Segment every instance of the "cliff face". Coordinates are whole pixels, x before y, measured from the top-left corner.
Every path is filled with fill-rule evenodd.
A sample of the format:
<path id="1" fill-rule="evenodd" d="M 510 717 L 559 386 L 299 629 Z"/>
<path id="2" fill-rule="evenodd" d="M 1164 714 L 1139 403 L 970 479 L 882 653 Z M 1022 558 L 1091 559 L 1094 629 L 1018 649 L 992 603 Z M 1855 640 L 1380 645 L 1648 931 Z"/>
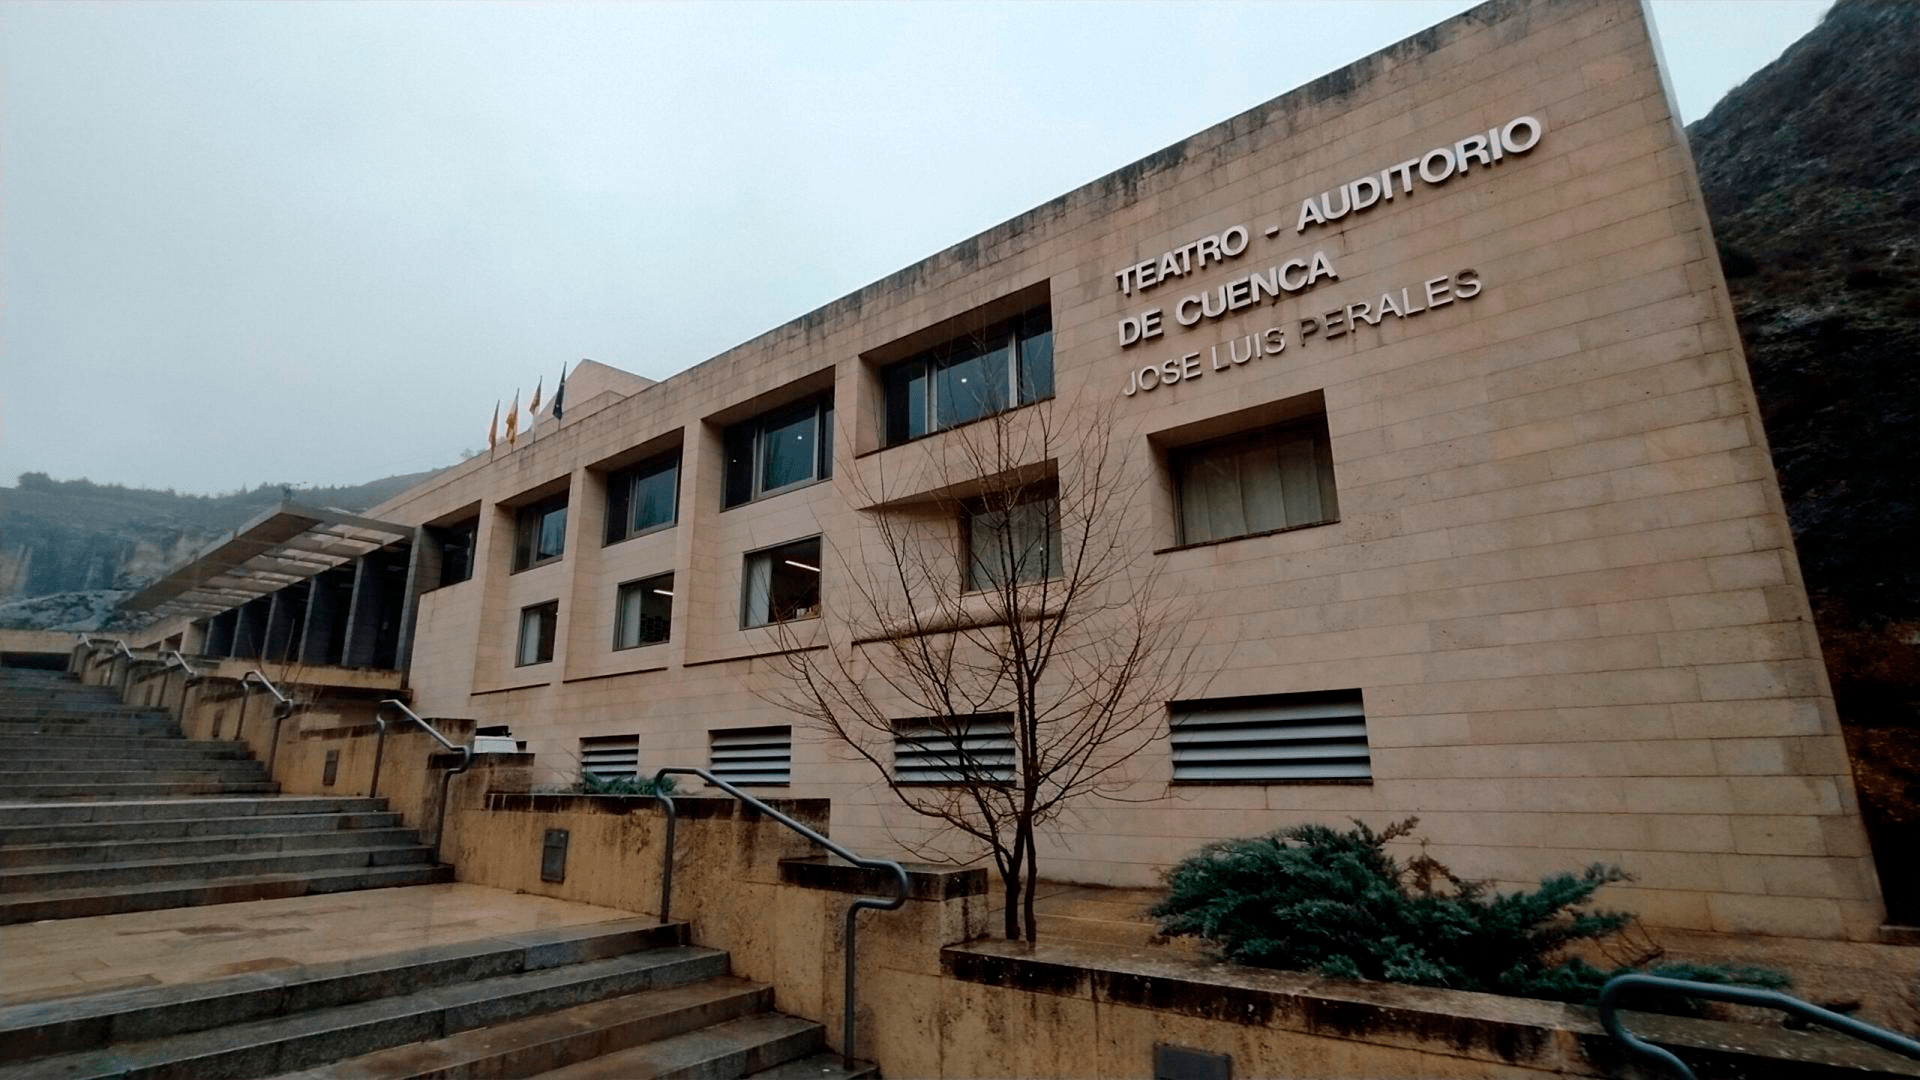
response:
<path id="1" fill-rule="evenodd" d="M 1920 444 L 1920 176 L 1920 4 L 1839 0 L 1819 26 L 1688 129 L 1792 524 L 1894 922 L 1920 925 L 1920 871 L 1910 854 L 1920 850 L 1920 558 L 1920 486 L 1913 481 Z"/>

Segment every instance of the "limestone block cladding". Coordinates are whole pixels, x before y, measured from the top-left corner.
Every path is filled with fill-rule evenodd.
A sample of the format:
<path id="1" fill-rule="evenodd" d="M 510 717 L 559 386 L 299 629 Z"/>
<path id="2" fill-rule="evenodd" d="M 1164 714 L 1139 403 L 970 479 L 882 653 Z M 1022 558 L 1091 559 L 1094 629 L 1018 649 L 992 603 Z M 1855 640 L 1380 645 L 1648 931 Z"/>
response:
<path id="1" fill-rule="evenodd" d="M 856 603 L 851 572 L 871 554 L 875 486 L 906 484 L 952 452 L 953 431 L 903 441 L 888 414 L 921 406 L 892 366 L 949 337 L 1044 307 L 1052 336 L 1051 391 L 1013 409 L 1071 430 L 1110 414 L 1132 510 L 1115 527 L 1191 611 L 1185 632 L 1208 679 L 1191 697 L 1285 711 L 1299 694 L 1357 691 L 1366 774 L 1200 783 L 1178 776 L 1168 719 L 1136 764 L 1128 803 L 1085 803 L 1042 842 L 1042 873 L 1079 882 L 1142 886 L 1202 842 L 1313 820 L 1419 818 L 1433 854 L 1462 874 L 1517 884 L 1600 860 L 1634 875 L 1603 897 L 1661 927 L 1834 938 L 1871 937 L 1883 915 L 1819 647 L 1701 197 L 1644 9 L 1636 2 L 1496 0 L 1217 125 L 652 386 L 632 381 L 369 512 L 383 521 L 440 526 L 477 517 L 472 577 L 419 595 L 408 674 L 419 712 L 511 727 L 555 779 L 571 776 L 585 737 L 636 735 L 640 767 L 708 763 L 713 730 L 792 725 L 790 796 L 832 800 L 834 837 L 862 851 L 895 852 L 917 827 L 865 764 L 769 701 L 782 650 L 818 647 Z M 818 596 L 790 600 L 778 627 L 755 626 L 756 552 L 821 536 Z M 831 457 L 756 462 L 750 496 L 739 502 L 728 460 L 776 429 L 828 440 Z M 678 461 L 667 521 L 636 512 L 639 463 Z M 1272 488 L 1240 460 L 1232 435 L 1284 442 Z M 645 624 L 636 585 L 668 574 L 671 612 Z M 527 543 L 562 498 L 565 522 Z M 1318 471 L 1312 510 L 1292 501 Z"/>

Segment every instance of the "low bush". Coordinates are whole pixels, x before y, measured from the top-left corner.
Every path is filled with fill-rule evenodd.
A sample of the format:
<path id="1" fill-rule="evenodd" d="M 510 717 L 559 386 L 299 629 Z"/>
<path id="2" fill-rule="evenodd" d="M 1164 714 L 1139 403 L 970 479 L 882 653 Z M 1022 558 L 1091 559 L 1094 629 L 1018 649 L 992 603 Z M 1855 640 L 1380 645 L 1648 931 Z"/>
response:
<path id="1" fill-rule="evenodd" d="M 577 789 L 578 793 L 596 795 L 639 795 L 652 796 L 673 794 L 676 789 L 675 779 L 671 777 L 636 776 L 603 777 L 583 769 Z"/>
<path id="2" fill-rule="evenodd" d="M 1594 864 L 1580 872 L 1551 875 L 1530 891 L 1496 892 L 1490 882 L 1463 880 L 1423 853 L 1402 863 L 1386 851 L 1387 843 L 1411 835 L 1418 819 L 1409 818 L 1377 833 L 1357 820 L 1352 831 L 1302 824 L 1263 837 L 1216 842 L 1185 859 L 1168 874 L 1169 896 L 1150 910 L 1166 937 L 1192 936 L 1212 943 L 1231 962 L 1344 977 L 1590 1003 L 1609 976 L 1631 970 L 1709 981 L 1778 988 L 1789 984 L 1786 976 L 1766 969 L 1621 965 L 1608 971 L 1567 952 L 1571 944 L 1610 938 L 1629 924 L 1631 915 L 1587 908 L 1599 887 L 1629 878 L 1620 868 Z"/>

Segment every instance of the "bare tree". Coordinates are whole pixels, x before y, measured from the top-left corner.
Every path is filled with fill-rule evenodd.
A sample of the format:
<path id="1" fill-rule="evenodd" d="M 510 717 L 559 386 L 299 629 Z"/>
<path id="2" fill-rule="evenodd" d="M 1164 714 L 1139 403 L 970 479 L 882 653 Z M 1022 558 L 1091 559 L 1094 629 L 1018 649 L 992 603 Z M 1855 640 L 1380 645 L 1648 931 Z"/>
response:
<path id="1" fill-rule="evenodd" d="M 867 761 L 901 803 L 930 824 L 924 841 L 910 845 L 928 859 L 970 861 L 979 851 L 956 856 L 949 841 L 957 833 L 984 845 L 1004 885 L 1006 938 L 1036 940 L 1037 834 L 1084 796 L 1120 799 L 1135 777 L 1128 764 L 1164 730 L 1164 702 L 1179 696 L 1189 679 L 1194 649 L 1183 641 L 1184 613 L 1166 597 L 1131 512 L 1141 489 L 1125 468 L 1110 407 L 1049 402 L 1029 408 L 1000 411 L 928 438 L 900 475 L 845 476 L 861 513 L 860 541 L 837 560 L 852 583 L 850 609 L 829 611 L 823 648 L 789 650 L 778 688 L 767 695 Z"/>

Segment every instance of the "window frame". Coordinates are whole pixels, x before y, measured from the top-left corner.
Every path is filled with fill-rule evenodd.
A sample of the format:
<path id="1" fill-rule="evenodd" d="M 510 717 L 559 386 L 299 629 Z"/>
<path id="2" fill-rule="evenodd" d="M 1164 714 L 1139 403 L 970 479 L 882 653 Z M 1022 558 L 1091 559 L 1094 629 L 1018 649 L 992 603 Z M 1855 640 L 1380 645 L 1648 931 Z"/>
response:
<path id="1" fill-rule="evenodd" d="M 1329 433 L 1324 412 L 1247 428 L 1211 438 L 1168 448 L 1165 457 L 1172 492 L 1176 542 L 1173 549 L 1204 546 L 1335 524 L 1340 521 L 1339 501 Z M 1317 520 L 1286 523 L 1280 526 L 1194 540 L 1189 535 L 1187 491 L 1190 481 L 1186 465 L 1234 444 L 1268 441 L 1276 444 L 1284 437 L 1304 434 L 1312 444 L 1317 490 L 1322 516 Z"/>
<path id="2" fill-rule="evenodd" d="M 518 573 L 554 563 L 564 558 L 566 546 L 566 515 L 569 508 L 569 493 L 563 492 L 536 500 L 515 508 L 515 530 L 512 573 Z M 556 512 L 562 515 L 560 527 L 560 545 L 558 550 L 549 555 L 541 556 L 538 549 L 539 539 L 544 533 L 544 521 Z"/>
<path id="3" fill-rule="evenodd" d="M 820 564 L 824 550 L 823 538 L 820 533 L 748 552 L 743 555 L 740 618 L 740 630 L 757 629 L 822 617 L 824 565 L 793 563 L 805 572 L 810 571 L 816 575 L 815 593 L 810 614 L 797 614 L 784 618 L 774 618 L 774 612 L 771 575 L 772 560 L 791 550 L 813 543 L 815 563 Z M 751 622 L 753 565 L 755 560 L 763 558 L 769 560 L 768 617 L 764 622 Z"/>
<path id="4" fill-rule="evenodd" d="M 613 650 L 617 652 L 663 644 L 671 640 L 671 625 L 674 595 L 673 586 L 675 575 L 673 571 L 662 573 L 621 583 L 616 589 Z M 666 582 L 666 589 L 662 592 L 667 598 L 668 610 L 666 618 L 667 630 L 666 635 L 654 640 L 637 640 L 630 644 L 625 643 L 626 618 L 627 606 L 625 599 L 630 590 L 641 591 Z M 643 610 L 641 618 L 646 618 Z"/>
<path id="5" fill-rule="evenodd" d="M 976 331 L 951 338 L 905 359 L 882 365 L 877 372 L 881 403 L 881 448 L 890 448 L 935 435 L 1001 413 L 1055 397 L 1054 332 L 1049 301 Z M 942 425 L 940 418 L 939 372 L 969 363 L 995 351 L 986 344 L 1003 337 L 1008 357 L 1004 407 L 987 409 L 973 416 Z M 907 387 L 908 399 L 899 403 L 900 411 L 911 418 L 914 379 L 900 380 L 902 372 L 919 371 L 919 406 L 925 425 L 924 431 L 900 433 L 895 430 L 897 380 Z M 1028 342 L 1046 339 L 1044 388 L 1031 375 Z M 1031 329 L 1036 321 L 1045 321 L 1045 330 Z"/>
<path id="6" fill-rule="evenodd" d="M 559 603 L 558 598 L 521 607 L 515 653 L 515 667 L 525 668 L 552 662 L 557 638 L 557 620 Z M 529 617 L 541 618 L 543 614 L 545 619 L 535 647 L 536 659 L 526 659 L 527 653 Z"/>
<path id="7" fill-rule="evenodd" d="M 722 445 L 722 511 L 729 510 L 831 479 L 833 466 L 834 406 L 832 390 L 828 390 L 771 408 L 725 428 Z M 769 487 L 764 484 L 767 460 L 766 445 L 768 432 L 777 427 L 785 427 L 810 409 L 812 416 L 812 430 L 815 441 L 810 476 Z M 734 461 L 741 441 L 747 442 L 750 474 L 746 494 L 737 497 Z"/>
<path id="8" fill-rule="evenodd" d="M 608 472 L 606 480 L 607 491 L 606 512 L 603 533 L 603 547 L 677 527 L 682 458 L 680 450 L 676 448 L 624 468 Z M 635 525 L 633 518 L 637 504 L 634 494 L 641 482 L 669 471 L 673 473 L 671 508 L 667 520 L 643 527 Z M 616 507 L 621 511 L 620 520 L 616 523 Z M 616 499 L 616 491 L 622 492 Z"/>
<path id="9" fill-rule="evenodd" d="M 998 513 L 1012 514 L 1020 508 L 1040 503 L 1051 503 L 1052 509 L 1048 515 L 1049 535 L 1043 553 L 1046 573 L 1031 577 L 1019 577 L 1011 584 L 1016 587 L 1062 578 L 1064 571 L 1064 555 L 1057 486 L 1049 484 L 1036 487 L 1015 502 L 1001 504 L 989 497 L 970 499 L 962 504 L 960 547 L 962 551 L 962 593 L 986 593 L 1008 586 L 990 578 L 983 583 L 975 577 L 976 567 L 986 567 L 975 559 L 974 521 L 985 514 Z M 1000 535 L 1011 540 L 1011 530 Z"/>

